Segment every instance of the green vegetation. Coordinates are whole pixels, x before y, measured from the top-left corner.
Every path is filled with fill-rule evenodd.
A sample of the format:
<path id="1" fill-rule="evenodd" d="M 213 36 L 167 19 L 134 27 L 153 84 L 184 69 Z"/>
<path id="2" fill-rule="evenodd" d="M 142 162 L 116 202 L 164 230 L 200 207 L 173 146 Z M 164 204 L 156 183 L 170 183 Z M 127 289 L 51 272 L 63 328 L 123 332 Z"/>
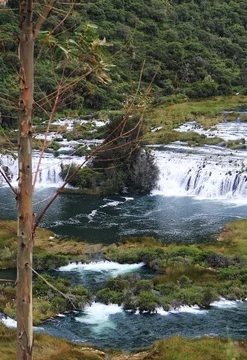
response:
<path id="1" fill-rule="evenodd" d="M 247 220 L 240 220 L 236 222 L 226 224 L 225 230 L 216 240 L 206 243 L 185 245 L 173 244 L 164 244 L 157 240 L 149 237 L 127 238 L 120 243 L 113 244 L 103 248 L 101 244 L 91 245 L 75 241 L 58 239 L 49 231 L 38 228 L 36 245 L 34 249 L 34 265 L 37 270 L 48 270 L 66 264 L 70 261 L 88 261 L 102 253 L 102 258 L 123 263 L 132 263 L 143 262 L 153 273 L 152 278 L 144 279 L 136 274 L 129 274 L 109 279 L 96 295 L 98 300 L 107 303 L 123 304 L 125 309 L 152 312 L 158 307 L 162 307 L 167 310 L 172 307 L 177 307 L 181 305 L 198 305 L 202 307 L 208 307 L 212 301 L 216 300 L 222 296 L 228 299 L 245 299 L 247 295 L 246 277 L 247 269 L 247 246 L 246 232 Z M 34 285 L 35 307 L 35 324 L 48 317 L 73 306 L 70 300 L 52 292 L 41 279 L 37 279 Z M 15 245 L 13 231 L 15 222 L 4 222 L 1 229 L 2 247 L 3 246 L 1 267 L 6 268 L 9 263 L 13 268 L 15 259 L 12 252 Z M 47 280 L 63 293 L 72 295 L 74 305 L 80 307 L 91 299 L 90 293 L 82 287 L 70 288 L 68 283 L 61 279 L 54 280 L 48 276 Z M 13 301 L 15 289 L 11 285 L 3 286 L 1 288 L 1 310 L 15 317 L 15 305 Z"/>
<path id="2" fill-rule="evenodd" d="M 45 31 L 49 31 L 60 22 L 64 9 L 53 13 L 46 25 L 35 50 L 39 58 L 36 68 L 36 77 L 35 102 L 44 105 L 40 100 L 54 91 L 57 85 L 57 77 L 61 72 L 61 65 L 54 77 L 54 68 L 52 62 L 59 54 L 65 55 L 60 46 L 68 39 L 73 39 L 78 42 L 78 35 L 87 24 L 95 24 L 97 28 L 91 26 L 88 40 L 92 39 L 96 30 L 100 39 L 106 39 L 108 45 L 104 51 L 107 62 L 116 65 L 111 68 L 110 75 L 112 80 L 110 84 L 99 83 L 95 81 L 97 74 L 93 74 L 78 83 L 61 101 L 58 116 L 79 116 L 92 111 L 114 111 L 122 109 L 123 104 L 128 102 L 138 86 L 139 76 L 142 71 L 141 90 L 142 92 L 152 80 L 152 92 L 147 100 L 151 105 L 177 103 L 193 99 L 205 99 L 217 96 L 228 96 L 236 93 L 245 94 L 247 77 L 246 52 L 247 42 L 245 21 L 247 14 L 246 1 L 210 1 L 154 1 L 144 0 L 137 2 L 135 0 L 121 1 L 108 0 L 103 2 L 76 3 L 73 11 L 62 26 L 56 28 L 56 38 L 47 39 Z M 0 104 L 2 116 L 2 125 L 15 125 L 16 110 L 13 112 L 13 100 L 18 98 L 18 90 L 16 76 L 18 72 L 17 41 L 19 31 L 17 17 L 18 6 L 16 0 L 12 0 L 8 2 L 8 10 L 0 12 L 1 53 L 0 62 Z M 79 75 L 78 70 L 71 73 L 71 64 L 67 71 L 74 79 Z M 35 111 L 37 122 L 41 113 L 38 105 Z M 85 56 L 86 44 L 82 44 L 82 51 Z M 45 44 L 41 57 L 40 49 Z"/>
<path id="3" fill-rule="evenodd" d="M 88 346 L 77 345 L 64 340 L 52 337 L 45 334 L 35 334 L 34 339 L 35 337 L 34 358 L 36 360 L 78 360 L 83 358 L 85 360 L 103 360 L 105 357 L 103 352 L 92 348 Z M 14 360 L 16 357 L 16 331 L 11 330 L 4 327 L 4 325 L 0 324 L 0 342 L 1 360 Z"/>
<path id="4" fill-rule="evenodd" d="M 42 228 L 38 228 L 36 233 L 34 251 L 33 265 L 36 270 L 52 270 L 69 263 L 71 259 L 84 262 L 93 258 L 95 254 L 99 254 L 103 245 L 99 244 L 88 244 L 71 239 L 64 239 L 56 237 L 53 232 Z M 0 236 L 1 240 L 0 245 L 0 269 L 16 268 L 16 225 L 16 221 L 0 221 Z"/>
<path id="5" fill-rule="evenodd" d="M 221 112 L 246 104 L 247 65 L 246 60 L 247 37 L 246 32 L 247 7 L 245 1 L 185 1 L 161 2 L 144 0 L 116 1 L 108 0 L 103 2 L 80 4 L 57 32 L 63 35 L 61 40 L 65 41 L 65 30 L 69 28 L 69 36 L 79 41 L 78 32 L 83 30 L 88 22 L 97 24 L 100 38 L 106 38 L 110 45 L 104 55 L 117 65 L 111 71 L 112 84 L 96 83 L 96 73 L 82 81 L 61 100 L 58 116 L 81 116 L 93 109 L 99 117 L 110 114 L 114 122 L 114 116 L 132 101 L 132 97 L 138 87 L 139 75 L 143 66 L 140 93 L 153 81 L 151 91 L 145 101 L 152 108 L 152 112 L 148 112 L 145 120 L 146 132 L 143 141 L 148 144 L 165 143 L 178 140 L 186 141 L 193 146 L 208 143 L 221 143 L 222 139 L 208 139 L 193 132 L 184 134 L 178 133 L 172 130 L 186 120 L 196 120 L 207 128 L 222 120 Z M 143 261 L 154 273 L 154 278 L 147 280 L 134 275 L 121 276 L 107 281 L 104 287 L 97 294 L 99 301 L 121 303 L 127 309 L 152 312 L 160 305 L 166 309 L 184 304 L 196 304 L 205 307 L 220 296 L 230 299 L 246 299 L 247 289 L 246 284 L 247 258 L 245 221 L 226 225 L 226 230 L 215 242 L 193 245 L 164 245 L 152 239 L 135 239 L 103 249 L 101 245 L 90 246 L 86 244 L 54 238 L 53 234 L 42 230 L 38 230 L 34 258 L 34 267 L 39 270 L 48 270 L 66 264 L 71 260 L 85 261 L 100 251 L 105 258 L 125 262 Z M 127 147 L 124 159 L 128 159 L 121 168 L 110 153 L 120 147 L 121 155 L 114 151 L 114 157 L 122 156 L 122 142 L 113 141 L 105 153 L 96 153 L 91 166 L 78 173 L 73 183 L 83 189 L 93 188 L 101 193 L 129 191 L 148 193 L 154 184 L 150 179 L 145 179 L 144 174 L 155 172 L 155 165 L 150 153 L 138 149 L 130 162 L 127 155 L 134 150 Z M 16 127 L 18 96 L 17 74 L 18 70 L 17 42 L 19 31 L 16 15 L 18 6 L 16 0 L 9 0 L 7 11 L 0 11 L 1 54 L 0 59 L 0 93 L 1 127 Z M 179 337 L 156 342 L 150 351 L 133 355 L 133 359 L 246 359 L 246 342 L 240 343 L 217 339 L 186 340 Z M 45 279 L 60 291 L 70 295 L 66 298 L 59 297 L 39 277 L 34 284 L 34 315 L 36 324 L 55 314 L 72 308 L 72 302 L 79 307 L 91 300 L 91 294 L 81 286 L 71 289 L 66 281 L 60 279 L 54 280 L 46 275 Z M 103 359 L 105 354 L 43 335 L 36 335 L 35 359 Z M 40 105 L 44 105 L 42 99 L 56 90 L 57 82 L 51 62 L 51 47 L 49 43 L 36 67 L 37 85 L 35 91 L 35 120 L 39 126 L 41 121 Z M 16 237 L 14 223 L 9 222 L 1 229 L 0 268 L 16 267 Z M 0 343 L 1 359 L 6 360 L 15 358 L 15 335 L 0 324 Z M 15 288 L 9 285 L 0 288 L 0 304 L 1 310 L 15 317 Z M 103 128 L 97 131 L 90 125 L 75 127 L 67 138 L 103 138 L 106 134 Z M 225 144 L 233 149 L 246 148 L 245 141 L 239 140 Z M 50 17 L 47 29 L 59 23 L 59 10 Z M 4 152 L 10 143 L 1 129 L 0 139 Z M 37 56 L 47 39 L 44 33 L 35 51 Z M 75 79 L 80 75 L 71 65 L 68 71 Z M 56 152 L 59 148 L 59 142 L 53 142 L 50 146 Z M 89 27 L 91 40 L 95 37 L 94 27 Z M 87 154 L 87 149 L 77 149 L 79 154 Z M 107 160 L 109 166 L 102 170 L 102 163 Z M 121 355 L 111 355 L 111 359 L 121 359 Z M 58 63 L 56 76 L 62 75 Z M 237 118 L 234 112 L 227 120 Z M 151 132 L 154 127 L 160 127 L 159 131 Z M 206 99 L 202 103 L 192 99 Z M 67 174 L 70 169 L 64 168 L 63 173 Z M 41 144 L 37 141 L 34 146 L 38 148 Z"/>
<path id="6" fill-rule="evenodd" d="M 222 139 L 213 138 L 209 139 L 194 132 L 184 133 L 173 131 L 173 129 L 178 127 L 187 121 L 191 121 L 195 120 L 205 129 L 213 128 L 217 123 L 222 122 L 225 117 L 227 121 L 237 120 L 238 114 L 232 113 L 223 116 L 223 111 L 244 107 L 247 101 L 247 96 L 229 96 L 223 97 L 219 96 L 209 99 L 205 99 L 201 101 L 190 100 L 177 103 L 172 101 L 158 106 L 153 107 L 146 113 L 146 130 L 144 138 L 144 142 L 150 144 L 165 143 L 169 143 L 173 141 L 188 141 L 192 144 L 197 145 L 202 145 L 212 142 L 224 144 Z M 160 129 L 157 131 L 151 131 L 156 128 Z"/>
<path id="7" fill-rule="evenodd" d="M 143 262 L 155 272 L 152 280 L 144 281 L 136 275 L 119 276 L 106 282 L 104 289 L 100 290 L 97 295 L 99 300 L 107 303 L 114 302 L 121 304 L 127 309 L 153 312 L 157 306 L 162 306 L 167 310 L 172 307 L 177 307 L 185 304 L 190 306 L 195 304 L 204 307 L 208 307 L 210 303 L 222 297 L 229 299 L 245 299 L 247 295 L 246 277 L 247 267 L 247 251 L 246 232 L 247 220 L 242 220 L 237 223 L 227 224 L 226 229 L 216 241 L 201 244 L 185 245 L 164 245 L 151 238 L 128 239 L 121 244 L 109 246 L 104 254 L 107 259 L 125 263 Z"/>
<path id="8" fill-rule="evenodd" d="M 86 304 L 91 302 L 92 296 L 89 291 L 82 286 L 71 287 L 69 282 L 61 278 L 54 280 L 51 276 L 43 275 L 46 281 L 50 283 L 52 287 L 48 286 L 43 279 L 35 277 L 33 288 L 33 296 L 34 294 L 33 309 L 34 323 L 38 324 L 42 321 L 63 312 L 71 310 L 75 308 L 83 308 Z M 39 228 L 36 234 L 36 239 L 34 249 L 34 258 L 33 265 L 36 270 L 40 271 L 56 269 L 60 266 L 68 264 L 72 258 L 75 261 L 86 261 L 92 257 L 96 252 L 98 255 L 101 245 L 90 245 L 72 240 L 67 240 L 56 238 L 52 232 L 44 229 Z M 12 268 L 16 268 L 16 233 L 16 223 L 12 221 L 1 222 L 0 235 L 1 240 L 0 247 L 0 269 Z M 16 318 L 16 290 L 15 285 L 14 284 L 0 285 L 0 312 L 4 312 L 11 317 Z"/>
<path id="9" fill-rule="evenodd" d="M 108 161 L 109 166 L 106 168 L 94 168 L 94 163 L 79 170 L 69 183 L 71 185 L 79 188 L 79 193 L 90 194 L 110 194 L 127 193 L 148 194 L 156 185 L 158 177 L 158 169 L 155 163 L 154 155 L 148 150 L 140 149 L 138 154 L 132 158 L 131 156 L 124 162 L 113 160 L 113 162 Z M 61 165 L 61 175 L 64 180 L 75 172 L 78 167 L 77 165 L 74 164 L 70 165 Z M 68 194 L 71 190 L 65 190 Z"/>
<path id="10" fill-rule="evenodd" d="M 79 168 L 74 164 L 61 167 L 61 175 L 64 180 L 70 177 L 77 169 L 79 170 L 69 182 L 70 185 L 78 187 L 88 193 L 88 191 L 101 194 L 130 193 L 147 194 L 154 188 L 157 182 L 159 173 L 158 166 L 156 165 L 154 156 L 150 150 L 142 148 L 140 145 L 143 133 L 142 116 L 127 115 L 123 117 L 117 117 L 107 123 L 105 133 L 105 140 L 93 153 L 87 167 Z"/>
<path id="11" fill-rule="evenodd" d="M 33 311 L 34 325 L 38 325 L 43 321 L 66 311 L 71 311 L 75 309 L 81 309 L 92 301 L 92 294 L 81 285 L 71 287 L 69 282 L 62 278 L 57 278 L 55 281 L 50 275 L 44 275 L 43 278 L 38 277 L 34 280 L 33 287 L 33 294 L 34 298 L 33 305 Z M 0 311 L 6 314 L 12 318 L 16 318 L 16 287 L 12 285 L 5 286 L 0 284 Z"/>
<path id="12" fill-rule="evenodd" d="M 199 339 L 195 339 L 191 340 L 177 336 L 167 340 L 163 340 L 155 342 L 153 346 L 148 353 L 146 357 L 143 358 L 143 360 L 164 360 L 162 359 L 171 360 L 219 360 L 223 359 L 228 360 L 239 359 L 243 360 L 247 359 L 246 344 L 245 342 L 237 342 L 229 340 L 220 339 L 216 339 L 208 337 L 203 338 Z"/>

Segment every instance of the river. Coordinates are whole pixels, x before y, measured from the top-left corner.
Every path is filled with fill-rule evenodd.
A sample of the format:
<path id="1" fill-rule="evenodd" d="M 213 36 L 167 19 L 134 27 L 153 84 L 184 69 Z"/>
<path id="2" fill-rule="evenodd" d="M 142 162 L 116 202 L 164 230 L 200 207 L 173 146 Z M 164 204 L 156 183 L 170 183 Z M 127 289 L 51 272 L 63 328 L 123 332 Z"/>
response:
<path id="1" fill-rule="evenodd" d="M 160 180 L 157 188 L 150 196 L 96 196 L 60 195 L 43 219 L 41 225 L 52 230 L 60 236 L 72 236 L 86 242 L 109 244 L 120 240 L 126 236 L 150 235 L 160 239 L 165 243 L 174 242 L 203 242 L 218 234 L 223 228 L 225 222 L 247 217 L 247 195 L 246 150 L 232 150 L 216 146 L 212 147 L 190 148 L 185 144 L 177 143 L 167 146 L 153 147 L 160 170 Z M 247 302 L 232 302 L 221 299 L 206 310 L 185 307 L 168 312 L 158 309 L 156 314 L 133 314 L 126 312 L 119 306 L 94 303 L 83 311 L 78 313 L 66 314 L 47 321 L 42 325 L 43 331 L 75 341 L 89 343 L 101 347 L 120 348 L 124 350 L 130 350 L 152 345 L 153 340 L 178 334 L 190 337 L 197 337 L 205 335 L 230 337 L 236 339 L 246 339 L 247 331 Z M 139 263 L 134 268 L 129 265 L 122 267 L 118 264 L 98 263 L 90 267 L 70 267 L 59 269 L 57 273 L 68 278 L 73 282 L 86 285 L 92 288 L 99 286 L 109 277 L 129 271 L 146 272 Z M 35 195 L 35 211 L 39 213 L 45 204 L 41 199 L 46 199 L 54 193 L 54 188 L 59 182 L 59 162 L 72 160 L 68 157 L 64 156 L 53 159 L 47 154 Z M 16 218 L 15 201 L 7 187 L 3 186 L 0 189 L 0 199 L 2 206 L 0 214 L 1 219 Z M 241 136 L 246 137 L 247 126 L 241 128 Z M 229 130 L 223 129 L 224 134 L 229 135 Z"/>

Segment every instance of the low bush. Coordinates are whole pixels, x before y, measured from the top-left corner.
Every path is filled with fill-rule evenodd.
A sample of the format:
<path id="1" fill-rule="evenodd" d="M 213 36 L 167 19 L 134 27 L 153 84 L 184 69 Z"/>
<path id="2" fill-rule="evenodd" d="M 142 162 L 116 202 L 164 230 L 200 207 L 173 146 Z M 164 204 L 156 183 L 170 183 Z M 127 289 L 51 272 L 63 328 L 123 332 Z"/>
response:
<path id="1" fill-rule="evenodd" d="M 209 254 L 206 260 L 211 267 L 221 268 L 223 267 L 227 267 L 231 264 L 231 260 L 230 258 L 220 254 L 214 253 L 210 253 L 212 254 Z"/>
<path id="2" fill-rule="evenodd" d="M 35 254 L 33 260 L 33 267 L 38 270 L 53 270 L 61 266 L 67 265 L 69 262 L 69 256 L 65 255 L 53 254 L 42 253 L 38 254 Z"/>

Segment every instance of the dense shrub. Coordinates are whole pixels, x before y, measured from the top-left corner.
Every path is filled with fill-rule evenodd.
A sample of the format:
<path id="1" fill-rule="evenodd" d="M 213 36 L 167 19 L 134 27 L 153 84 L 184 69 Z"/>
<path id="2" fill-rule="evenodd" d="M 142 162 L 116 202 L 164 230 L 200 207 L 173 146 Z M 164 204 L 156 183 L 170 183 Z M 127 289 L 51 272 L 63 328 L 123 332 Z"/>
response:
<path id="1" fill-rule="evenodd" d="M 231 264 L 231 260 L 230 258 L 220 254 L 212 253 L 208 255 L 207 259 L 206 259 L 210 266 L 215 267 L 227 267 Z"/>
<path id="2" fill-rule="evenodd" d="M 108 288 L 105 288 L 97 292 L 97 301 L 102 302 L 106 304 L 114 303 L 120 305 L 121 305 L 124 300 L 124 297 L 122 292 L 115 291 Z"/>
<path id="3" fill-rule="evenodd" d="M 71 310 L 75 308 L 82 308 L 88 303 L 92 300 L 92 296 L 90 292 L 81 285 L 77 286 L 71 287 L 69 281 L 63 278 L 59 278 L 55 279 L 51 276 L 46 273 L 43 278 L 39 277 L 36 278 L 33 285 L 33 293 L 36 298 L 42 298 L 42 300 L 50 302 L 50 306 L 52 311 L 59 312 L 63 312 L 66 310 Z"/>
<path id="4" fill-rule="evenodd" d="M 160 305 L 160 303 L 157 296 L 153 293 L 148 291 L 141 291 L 140 294 L 138 294 L 136 302 L 136 309 L 137 307 L 140 312 L 140 313 L 145 312 L 155 312 L 156 308 Z"/>
<path id="5" fill-rule="evenodd" d="M 52 254 L 47 254 L 44 253 L 40 254 L 36 254 L 34 255 L 33 264 L 34 268 L 38 270 L 50 270 L 55 269 L 61 266 L 67 265 L 69 261 L 69 260 L 68 256 L 64 255 Z"/>
<path id="6" fill-rule="evenodd" d="M 79 170 L 69 182 L 69 184 L 80 188 L 93 189 L 97 192 L 104 194 L 121 193 L 128 192 L 142 194 L 147 194 L 155 187 L 158 179 L 159 172 L 158 167 L 155 161 L 155 157 L 149 149 L 145 149 L 140 146 L 140 139 L 143 133 L 142 122 L 139 116 L 126 116 L 120 117 L 116 116 L 107 124 L 107 128 L 105 133 L 106 141 L 96 150 L 95 154 L 86 167 Z M 64 180 L 68 178 L 76 171 L 78 165 L 72 164 L 67 166 L 61 165 L 61 175 Z"/>
<path id="7" fill-rule="evenodd" d="M 65 41 L 65 33 L 71 39 L 75 38 L 74 28 L 77 23 L 82 28 L 80 19 L 83 18 L 86 24 L 93 23 L 98 26 L 97 32 L 101 40 L 106 38 L 108 45 L 105 56 L 115 65 L 110 71 L 112 82 L 106 85 L 95 82 L 95 76 L 91 75 L 78 82 L 78 70 L 73 66 L 66 68 L 65 76 L 71 74 L 71 80 L 77 83 L 63 98 L 59 105 L 62 112 L 68 109 L 78 112 L 106 109 L 120 109 L 127 96 L 135 92 L 141 71 L 142 73 L 140 88 L 141 92 L 152 82 L 154 90 L 152 94 L 155 102 L 160 103 L 167 95 L 184 93 L 191 98 L 201 98 L 231 94 L 238 91 L 244 92 L 246 85 L 246 22 L 247 10 L 244 2 L 233 1 L 225 3 L 221 1 L 185 1 L 161 2 L 144 0 L 140 3 L 131 1 L 127 3 L 109 0 L 101 3 L 84 4 L 63 21 L 61 27 L 55 25 L 60 24 L 60 12 L 52 13 L 42 30 L 49 31 L 56 26 L 56 38 Z M 19 29 L 15 1 L 8 1 L 8 11 L 2 11 L 0 15 L 0 31 L 2 35 L 0 46 L 1 54 L 0 78 L 2 98 L 0 102 L 4 126 L 13 125 L 17 112 L 11 104 L 9 99 L 18 99 L 17 73 L 18 69 L 17 47 Z M 40 105 L 38 101 L 54 91 L 59 77 L 59 71 L 52 64 L 51 47 L 48 51 L 42 51 L 42 56 L 36 64 L 35 102 Z M 37 117 L 41 116 L 40 110 L 42 106 L 50 107 L 50 101 L 41 101 L 41 106 L 36 106 L 35 113 Z M 40 55 L 41 44 L 37 42 L 35 48 L 35 55 Z M 144 59 L 146 59 L 145 67 L 142 69 Z M 57 72 L 55 77 L 53 71 Z"/>
<path id="8" fill-rule="evenodd" d="M 128 169 L 128 176 L 126 180 L 126 184 L 127 188 L 130 192 L 141 193 L 145 193 L 143 194 L 149 193 L 156 186 L 158 178 L 159 172 L 158 168 L 156 164 L 154 154 L 150 151 L 145 149 L 141 149 L 133 162 Z"/>

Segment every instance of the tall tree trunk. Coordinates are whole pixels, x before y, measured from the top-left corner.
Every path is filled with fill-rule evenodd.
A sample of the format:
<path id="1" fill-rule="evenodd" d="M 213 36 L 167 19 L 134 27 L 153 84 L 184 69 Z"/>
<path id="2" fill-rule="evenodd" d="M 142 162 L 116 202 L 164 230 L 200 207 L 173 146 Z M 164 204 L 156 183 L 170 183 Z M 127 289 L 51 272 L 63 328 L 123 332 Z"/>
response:
<path id="1" fill-rule="evenodd" d="M 32 180 L 32 124 L 33 102 L 33 84 L 34 80 L 33 61 L 33 54 L 34 42 L 32 17 L 33 13 L 33 3 L 29 0 L 19 0 L 20 10 L 20 31 L 19 54 L 20 62 L 19 85 L 20 90 L 19 103 L 19 136 L 18 151 L 19 173 L 18 204 L 18 225 L 17 234 L 18 240 L 17 275 L 17 360 L 32 360 L 33 335 L 32 300 L 32 264 L 33 240 Z"/>

